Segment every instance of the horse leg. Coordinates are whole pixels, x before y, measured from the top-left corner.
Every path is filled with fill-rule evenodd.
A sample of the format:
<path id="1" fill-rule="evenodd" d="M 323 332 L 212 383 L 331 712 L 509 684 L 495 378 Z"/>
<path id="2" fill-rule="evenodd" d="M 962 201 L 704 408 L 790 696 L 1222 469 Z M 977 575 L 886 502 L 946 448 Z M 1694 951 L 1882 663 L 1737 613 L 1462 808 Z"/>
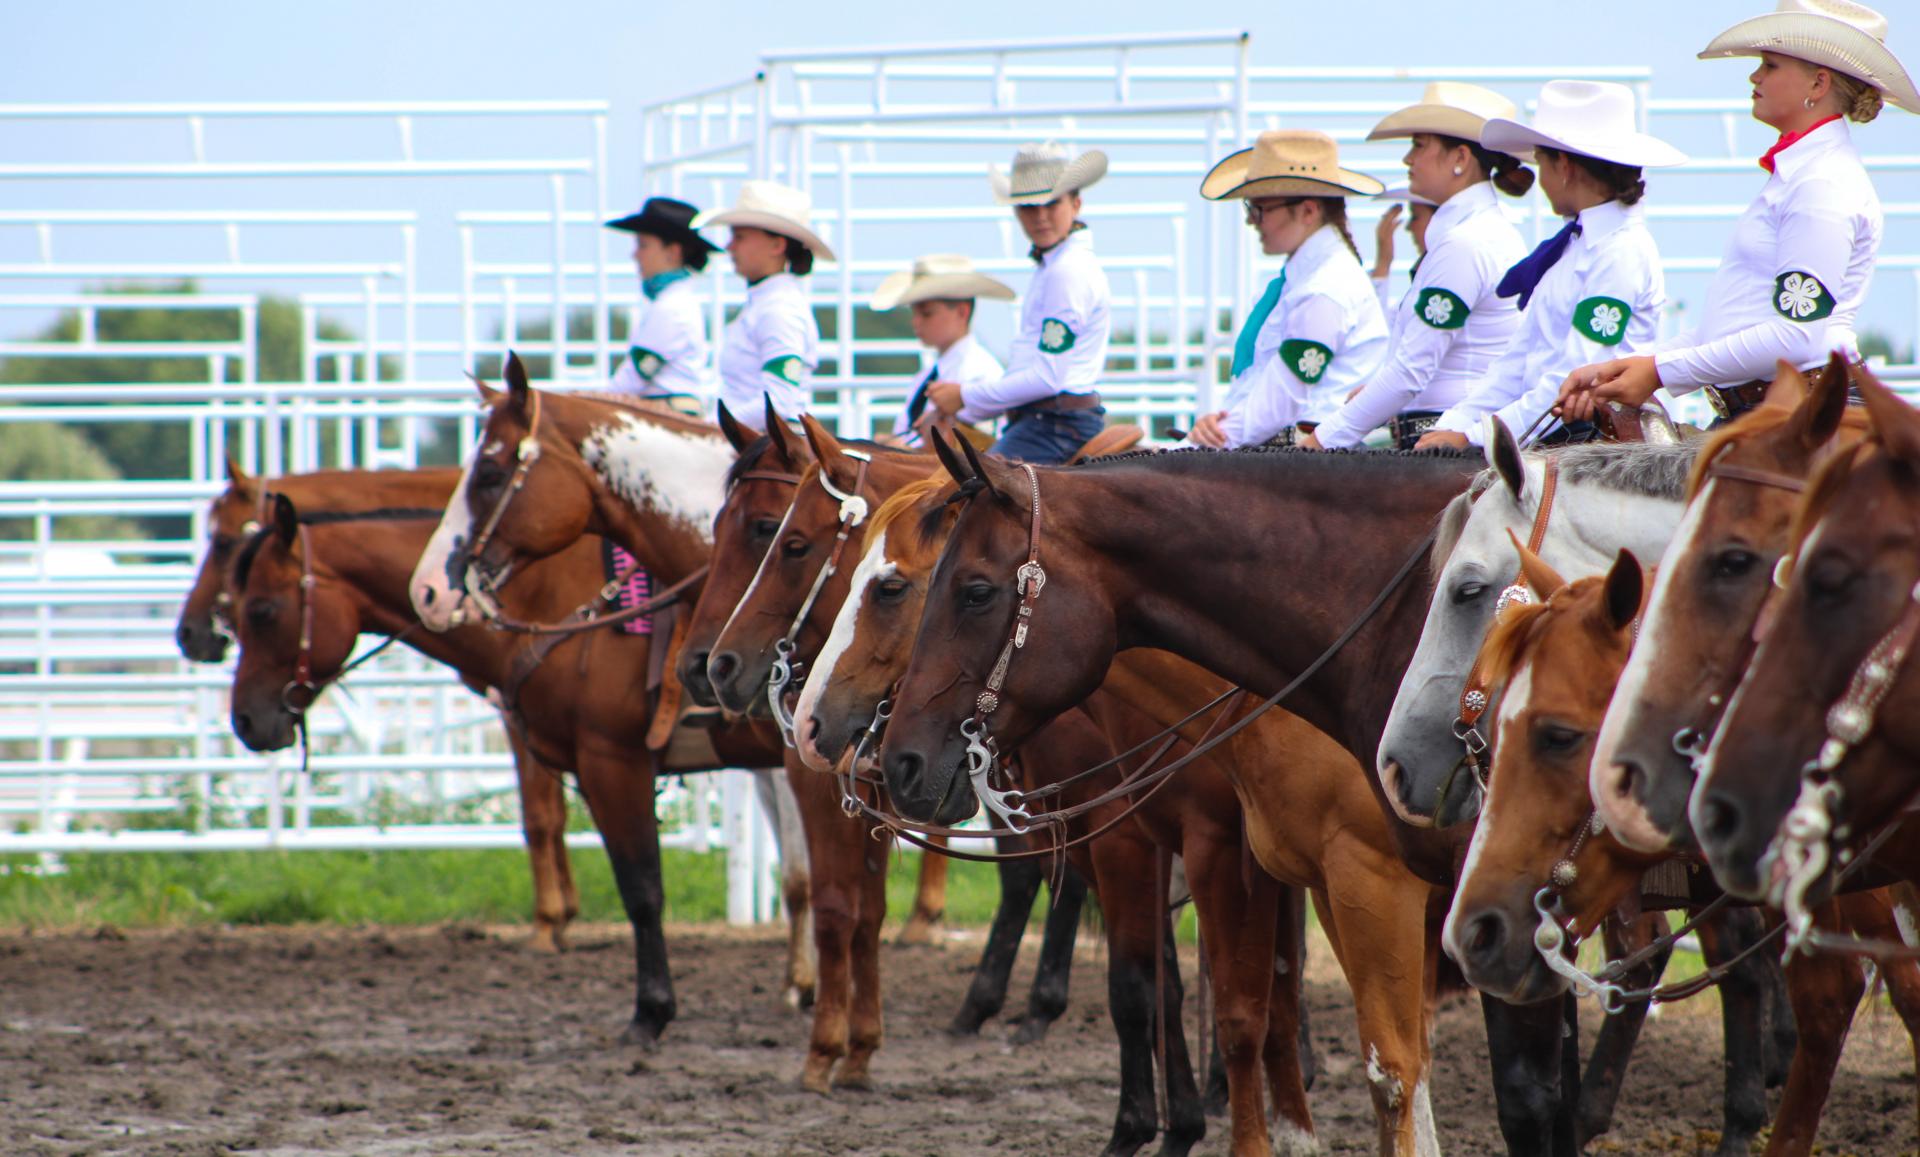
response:
<path id="1" fill-rule="evenodd" d="M 991 924 L 987 941 L 963 1002 L 947 1029 L 950 1035 L 961 1037 L 976 1036 L 982 1024 L 1002 1010 L 1012 968 L 1043 876 L 1043 867 L 1036 859 L 1001 860 L 996 864 L 1000 886 L 1000 901 Z M 996 833 L 996 849 L 1003 854 L 1027 847 L 1024 839 L 1002 831 Z"/>
<path id="2" fill-rule="evenodd" d="M 1590 1140 L 1608 1132 L 1626 1071 L 1651 1005 L 1645 1001 L 1629 1004 L 1618 1013 L 1607 1015 L 1599 1031 L 1580 1086 L 1577 1115 L 1579 1145 L 1583 1150 Z M 1668 931 L 1668 921 L 1663 913 L 1651 912 L 1624 926 L 1611 918 L 1603 923 L 1603 934 L 1610 959 L 1618 959 L 1643 949 Z M 1624 976 L 1623 986 L 1636 989 L 1653 986 L 1664 971 L 1672 952 L 1670 945 Z"/>
<path id="3" fill-rule="evenodd" d="M 1765 1153 L 1770 1157 L 1803 1157 L 1811 1152 L 1820 1119 L 1857 1008 L 1866 987 L 1865 971 L 1858 962 L 1846 956 L 1817 953 L 1796 953 L 1784 968 L 1796 1023 L 1806 1030 L 1793 1059 Z M 1836 905 L 1829 901 L 1818 912 L 1818 924 L 1828 928 L 1836 926 Z M 1860 924 L 1852 927 L 1866 935 Z"/>
<path id="4" fill-rule="evenodd" d="M 1205 1137 L 1205 1116 L 1187 1047 L 1182 1011 L 1183 993 L 1173 919 L 1164 892 L 1159 892 L 1152 907 L 1159 913 L 1162 955 L 1163 983 L 1158 996 L 1163 1011 L 1166 1036 L 1162 1040 L 1156 1028 L 1154 1041 L 1166 1065 L 1163 1075 L 1167 1091 L 1168 1119 L 1159 1152 L 1160 1157 L 1185 1157 L 1194 1144 Z"/>
<path id="5" fill-rule="evenodd" d="M 1755 953 L 1729 971 L 1720 983 L 1725 1056 L 1722 1141 L 1716 1152 L 1719 1157 L 1747 1154 L 1749 1143 L 1768 1119 L 1765 1087 L 1769 974 L 1780 966 L 1770 953 Z M 1703 955 L 1710 966 L 1732 959 L 1765 932 L 1759 913 L 1750 910 L 1730 909 L 1702 924 L 1698 930 Z"/>
<path id="6" fill-rule="evenodd" d="M 765 813 L 772 818 L 781 865 L 783 903 L 789 926 L 786 978 L 784 999 L 789 1008 L 800 1009 L 811 1007 L 814 999 L 816 963 L 812 926 L 811 879 L 804 829 L 786 768 L 754 769 L 755 785 Z"/>
<path id="7" fill-rule="evenodd" d="M 1303 990 L 1306 922 L 1306 890 L 1288 885 L 1277 885 L 1271 901 L 1275 916 L 1266 1037 L 1263 1053 L 1269 1099 L 1270 1129 L 1274 1137 L 1272 1152 L 1280 1157 L 1310 1154 L 1319 1152 L 1306 1094 L 1313 1084 L 1315 1067 Z"/>
<path id="8" fill-rule="evenodd" d="M 818 961 L 812 1028 L 800 1083 L 808 1091 L 824 1094 L 830 1091 L 833 1066 L 847 1053 L 852 992 L 852 954 L 865 870 L 865 825 L 847 818 L 840 809 L 838 784 L 832 776 L 790 768 L 789 780 L 804 824 L 812 882 L 813 931 Z"/>
<path id="9" fill-rule="evenodd" d="M 921 855 L 916 894 L 913 907 L 908 920 L 895 940 L 901 945 L 927 945 L 933 943 L 936 926 L 944 921 L 949 860 L 947 856 L 928 851 Z M 934 836 L 928 841 L 942 847 L 946 847 L 946 837 Z"/>
<path id="10" fill-rule="evenodd" d="M 1920 1072 L 1920 962 L 1896 961 L 1881 962 L 1880 969 L 1891 1002 L 1909 1034 L 1917 1072 Z M 1879 935 L 1888 938 L 1895 938 L 1911 944 L 1920 939 L 1920 902 L 1912 885 L 1904 883 L 1875 894 L 1886 896 L 1886 920 L 1892 927 Z M 1915 1135 L 1920 1138 L 1920 1125 Z"/>
<path id="11" fill-rule="evenodd" d="M 1062 865 L 1057 886 L 1050 884 L 1050 905 L 1043 929 L 1043 940 L 1026 1011 L 1015 1030 L 1012 1041 L 1016 1046 L 1034 1043 L 1043 1039 L 1051 1025 L 1067 1008 L 1075 941 L 1088 889 L 1086 878 L 1070 863 Z"/>
<path id="12" fill-rule="evenodd" d="M 580 788 L 600 835 L 633 933 L 637 981 L 634 1013 L 620 1041 L 651 1049 L 676 1012 L 662 921 L 664 899 L 654 797 L 655 774 L 650 760 L 635 760 L 633 750 L 595 751 L 582 744 L 576 770 Z"/>
<path id="13" fill-rule="evenodd" d="M 863 876 L 859 896 L 859 910 L 851 941 L 852 996 L 847 1055 L 834 1076 L 835 1088 L 871 1089 L 870 1068 L 872 1057 L 882 1044 L 883 1028 L 879 947 L 886 913 L 886 866 L 893 839 L 874 840 L 872 827 L 862 823 Z"/>
<path id="14" fill-rule="evenodd" d="M 513 727 L 505 728 L 515 761 L 524 837 L 529 857 L 534 893 L 534 926 L 531 944 L 536 951 L 564 952 L 566 929 L 579 910 L 578 893 L 571 875 L 565 840 L 567 816 L 565 785 L 559 773 L 542 766 L 529 753 Z"/>
<path id="15" fill-rule="evenodd" d="M 1103 912 L 1108 951 L 1107 987 L 1110 1016 L 1120 1048 L 1120 1095 L 1113 1130 L 1102 1157 L 1130 1157 L 1154 1137 L 1159 1128 L 1153 1046 L 1154 906 L 1148 903 L 1115 903 Z M 1154 886 L 1154 862 L 1160 851 L 1131 823 L 1086 846 L 1100 897 L 1150 896 Z"/>

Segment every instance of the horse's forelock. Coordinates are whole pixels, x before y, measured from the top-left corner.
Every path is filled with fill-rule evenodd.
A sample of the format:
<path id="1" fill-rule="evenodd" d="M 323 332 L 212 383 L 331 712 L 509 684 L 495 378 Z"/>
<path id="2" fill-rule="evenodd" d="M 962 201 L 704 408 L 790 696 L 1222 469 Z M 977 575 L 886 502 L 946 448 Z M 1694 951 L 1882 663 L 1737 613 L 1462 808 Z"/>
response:
<path id="1" fill-rule="evenodd" d="M 941 474 L 909 483 L 884 500 L 870 521 L 866 534 L 869 542 L 876 541 L 897 524 L 910 531 L 910 538 L 896 532 L 889 541 L 897 545 L 904 545 L 914 553 L 924 553 L 935 540 L 944 540 L 949 508 L 946 503 L 929 501 L 953 485 L 952 481 Z M 916 509 L 921 509 L 921 518 L 908 520 L 904 517 Z"/>
<path id="2" fill-rule="evenodd" d="M 257 557 L 270 539 L 276 534 L 276 528 L 270 524 L 256 530 L 243 546 L 234 563 L 234 584 L 237 589 L 245 589 L 252 569 Z"/>

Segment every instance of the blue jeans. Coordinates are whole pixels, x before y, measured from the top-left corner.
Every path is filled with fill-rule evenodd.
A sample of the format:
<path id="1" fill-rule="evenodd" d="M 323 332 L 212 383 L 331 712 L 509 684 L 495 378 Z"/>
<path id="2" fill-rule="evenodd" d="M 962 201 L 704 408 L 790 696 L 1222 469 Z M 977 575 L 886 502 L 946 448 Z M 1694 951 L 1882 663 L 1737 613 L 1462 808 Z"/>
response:
<path id="1" fill-rule="evenodd" d="M 1037 464 L 1056 465 L 1065 463 L 1084 445 L 1105 427 L 1105 407 L 1064 412 L 1042 411 L 1025 414 L 1012 419 L 988 451 L 1009 459 Z"/>

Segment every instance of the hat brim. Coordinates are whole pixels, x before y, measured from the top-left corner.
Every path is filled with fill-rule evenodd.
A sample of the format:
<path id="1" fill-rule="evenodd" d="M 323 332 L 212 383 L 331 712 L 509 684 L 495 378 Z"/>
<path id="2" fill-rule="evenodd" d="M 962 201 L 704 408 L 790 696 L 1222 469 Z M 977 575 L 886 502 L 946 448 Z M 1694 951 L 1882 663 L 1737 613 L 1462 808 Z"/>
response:
<path id="1" fill-rule="evenodd" d="M 871 309 L 883 312 L 922 301 L 937 300 L 966 300 L 984 298 L 996 300 L 1013 300 L 1016 295 L 1012 288 L 989 276 L 975 272 L 925 275 L 916 279 L 910 270 L 903 270 L 888 276 L 877 288 L 871 300 Z"/>
<path id="2" fill-rule="evenodd" d="M 1385 191 L 1383 183 L 1367 175 L 1340 168 L 1334 170 L 1335 180 L 1300 176 L 1272 177 L 1248 179 L 1248 168 L 1254 149 L 1248 148 L 1229 155 L 1217 164 L 1203 179 L 1200 192 L 1204 198 L 1211 200 L 1243 199 L 1288 196 L 1324 197 L 1335 196 L 1375 196 Z"/>
<path id="3" fill-rule="evenodd" d="M 1053 185 L 1046 189 L 1015 192 L 1011 189 L 1009 176 L 993 166 L 989 166 L 988 177 L 994 196 L 999 203 L 1009 205 L 1037 205 L 1049 203 L 1098 183 L 1107 174 L 1108 158 L 1101 150 L 1088 150 L 1070 161 Z"/>
<path id="4" fill-rule="evenodd" d="M 1487 121 L 1481 136 L 1481 145 L 1487 149 L 1529 159 L 1535 147 L 1544 147 L 1560 152 L 1573 153 L 1632 167 L 1668 167 L 1686 163 L 1688 156 L 1666 142 L 1647 134 L 1637 132 L 1601 134 L 1580 138 L 1570 136 L 1557 138 L 1522 123 L 1504 118 L 1494 118 Z"/>
<path id="5" fill-rule="evenodd" d="M 1415 104 L 1390 114 L 1375 125 L 1365 138 L 1370 141 L 1411 137 L 1417 133 L 1447 136 L 1477 142 L 1486 119 L 1464 110 L 1445 105 Z"/>
<path id="6" fill-rule="evenodd" d="M 694 228 L 701 229 L 722 225 L 756 228 L 800 241 L 819 259 L 830 261 L 837 260 L 832 250 L 817 234 L 790 219 L 771 213 L 754 210 L 729 208 L 705 211 L 695 218 Z"/>
<path id="7" fill-rule="evenodd" d="M 1786 13 L 1776 12 L 1743 21 L 1717 36 L 1697 55 L 1700 60 L 1759 55 L 1763 52 L 1774 52 L 1837 70 L 1880 90 L 1886 101 L 1909 112 L 1920 113 L 1920 93 L 1899 60 L 1883 43 L 1846 22 L 1812 13 Z"/>
<path id="8" fill-rule="evenodd" d="M 688 225 L 667 220 L 641 212 L 605 222 L 604 227 L 636 234 L 644 234 L 658 237 L 664 240 L 694 245 L 707 252 L 713 252 L 718 248 Z"/>
<path id="9" fill-rule="evenodd" d="M 1375 199 L 1393 201 L 1433 208 L 1437 208 L 1439 203 L 1413 192 L 1407 184 L 1402 183 L 1385 188 Z"/>

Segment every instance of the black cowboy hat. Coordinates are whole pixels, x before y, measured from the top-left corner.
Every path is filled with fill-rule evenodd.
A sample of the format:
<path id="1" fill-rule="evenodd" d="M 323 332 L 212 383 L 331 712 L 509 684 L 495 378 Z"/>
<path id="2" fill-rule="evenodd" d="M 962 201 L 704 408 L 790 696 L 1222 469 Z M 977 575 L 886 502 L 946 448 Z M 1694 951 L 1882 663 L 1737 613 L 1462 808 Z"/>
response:
<path id="1" fill-rule="evenodd" d="M 693 229 L 692 223 L 699 211 L 692 205 L 673 198 L 655 197 L 648 199 L 637 213 L 606 222 L 606 227 L 657 237 L 664 241 L 680 243 L 689 258 L 697 252 L 703 255 L 718 249 Z"/>

